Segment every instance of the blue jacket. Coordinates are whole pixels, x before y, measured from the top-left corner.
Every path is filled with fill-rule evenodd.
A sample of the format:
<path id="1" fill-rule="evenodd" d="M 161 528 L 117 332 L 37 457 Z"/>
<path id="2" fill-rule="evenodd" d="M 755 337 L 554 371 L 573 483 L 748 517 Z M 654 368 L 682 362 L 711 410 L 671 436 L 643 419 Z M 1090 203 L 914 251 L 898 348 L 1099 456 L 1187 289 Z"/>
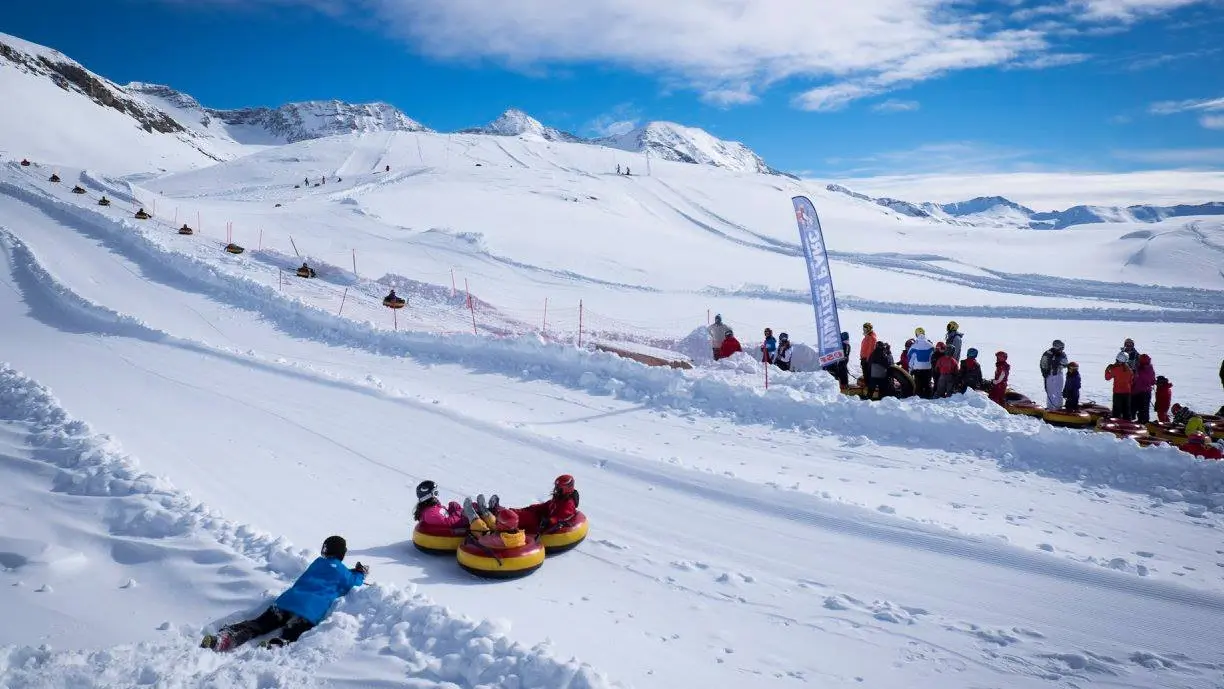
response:
<path id="1" fill-rule="evenodd" d="M 772 361 L 777 348 L 777 342 L 774 336 L 765 337 L 762 347 L 763 352 L 767 354 L 771 362 Z"/>
<path id="2" fill-rule="evenodd" d="M 1081 388 L 1081 377 L 1077 370 L 1075 373 L 1068 372 L 1065 380 L 1063 396 L 1078 395 Z"/>
<path id="3" fill-rule="evenodd" d="M 364 574 L 353 572 L 346 567 L 342 561 L 332 558 L 318 557 L 295 582 L 292 587 L 279 596 L 274 603 L 278 609 L 297 615 L 316 625 L 322 620 L 336 599 L 348 593 L 353 587 L 362 585 L 365 579 Z"/>

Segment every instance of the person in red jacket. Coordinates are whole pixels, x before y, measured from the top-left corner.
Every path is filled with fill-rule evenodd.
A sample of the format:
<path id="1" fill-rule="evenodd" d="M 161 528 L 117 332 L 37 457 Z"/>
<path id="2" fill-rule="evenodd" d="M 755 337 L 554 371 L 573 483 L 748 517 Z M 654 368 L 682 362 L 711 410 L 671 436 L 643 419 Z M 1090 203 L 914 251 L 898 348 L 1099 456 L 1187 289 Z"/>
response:
<path id="1" fill-rule="evenodd" d="M 898 364 L 902 369 L 908 372 L 909 370 L 909 353 L 910 347 L 915 343 L 915 338 L 911 338 L 906 340 L 904 348 L 900 358 Z"/>
<path id="2" fill-rule="evenodd" d="M 1106 381 L 1113 381 L 1112 418 L 1128 420 L 1131 418 L 1131 395 L 1134 373 L 1128 363 L 1129 360 L 1125 351 L 1120 351 L 1116 357 L 1116 361 L 1105 369 L 1104 377 Z"/>
<path id="3" fill-rule="evenodd" d="M 518 528 L 530 534 L 538 534 L 558 525 L 565 525 L 577 515 L 579 503 L 579 493 L 576 488 L 573 476 L 566 474 L 555 478 L 552 496 L 549 500 L 524 507 L 510 509 L 518 517 Z M 499 496 L 492 495 L 487 505 L 487 510 L 496 515 L 500 507 Z"/>
<path id="4" fill-rule="evenodd" d="M 1154 407 L 1157 414 L 1158 420 L 1162 423 L 1170 423 L 1169 413 L 1170 409 L 1172 392 L 1172 383 L 1164 376 L 1158 376 L 1156 380 L 1155 397 Z"/>
<path id="5" fill-rule="evenodd" d="M 1204 459 L 1208 459 L 1217 460 L 1224 459 L 1224 452 L 1217 447 L 1207 442 L 1207 435 L 1202 432 L 1197 432 L 1189 435 L 1187 441 L 1179 447 L 1181 450 Z"/>
<path id="6" fill-rule="evenodd" d="M 1009 374 L 1010 374 L 1010 365 L 1007 361 L 1008 354 L 1004 351 L 998 351 L 996 354 L 996 367 L 989 394 L 990 399 L 1001 406 L 1005 406 Z"/>
<path id="7" fill-rule="evenodd" d="M 959 380 L 959 368 L 957 359 L 953 354 L 946 352 L 939 357 L 934 366 L 937 376 L 936 391 L 935 398 L 949 397 L 954 393 Z"/>
<path id="8" fill-rule="evenodd" d="M 742 347 L 739 341 L 735 338 L 732 330 L 728 329 L 719 350 L 719 359 L 723 359 L 742 351 Z"/>

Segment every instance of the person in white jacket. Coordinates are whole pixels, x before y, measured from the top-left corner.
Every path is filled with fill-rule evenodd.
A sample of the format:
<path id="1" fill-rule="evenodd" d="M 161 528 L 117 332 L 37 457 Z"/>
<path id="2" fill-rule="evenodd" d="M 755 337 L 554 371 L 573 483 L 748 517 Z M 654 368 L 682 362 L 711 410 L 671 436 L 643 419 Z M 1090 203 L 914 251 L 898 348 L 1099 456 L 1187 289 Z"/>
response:
<path id="1" fill-rule="evenodd" d="M 717 314 L 714 319 L 714 323 L 707 327 L 711 342 L 712 352 L 713 359 L 718 360 L 720 349 L 730 329 L 728 326 L 723 323 L 721 314 Z"/>
<path id="2" fill-rule="evenodd" d="M 926 338 L 924 328 L 918 327 L 915 331 L 915 339 L 909 350 L 909 371 L 914 380 L 916 394 L 921 397 L 929 399 L 932 395 L 931 387 L 932 371 L 932 365 L 931 361 L 935 346 Z"/>

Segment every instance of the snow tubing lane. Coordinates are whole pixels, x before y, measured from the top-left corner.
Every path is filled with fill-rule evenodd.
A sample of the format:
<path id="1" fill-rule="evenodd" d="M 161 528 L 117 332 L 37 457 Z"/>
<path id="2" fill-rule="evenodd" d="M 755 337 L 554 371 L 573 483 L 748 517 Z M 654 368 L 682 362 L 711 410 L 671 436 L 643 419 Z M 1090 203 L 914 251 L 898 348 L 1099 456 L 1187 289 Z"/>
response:
<path id="1" fill-rule="evenodd" d="M 545 547 L 537 540 L 532 540 L 525 545 L 515 548 L 497 549 L 487 548 L 470 541 L 463 542 L 456 551 L 457 561 L 462 568 L 472 574 L 483 578 L 510 579 L 524 577 L 534 572 L 543 565 L 546 555 Z"/>
<path id="2" fill-rule="evenodd" d="M 1087 428 L 1093 426 L 1098 419 L 1090 413 L 1085 411 L 1076 411 L 1064 409 L 1052 410 L 1044 411 L 1042 417 L 1045 422 L 1051 425 L 1060 427 L 1081 428 Z"/>
<path id="3" fill-rule="evenodd" d="M 433 526 L 418 522 L 414 529 L 412 538 L 414 546 L 419 550 L 428 554 L 447 555 L 453 554 L 465 540 L 467 533 L 467 529 L 462 527 L 457 528 Z"/>
<path id="4" fill-rule="evenodd" d="M 551 531 L 540 535 L 539 540 L 545 548 L 547 555 L 561 554 L 570 550 L 577 546 L 587 537 L 589 530 L 589 523 L 585 514 L 579 511 L 569 525 L 563 528 Z"/>

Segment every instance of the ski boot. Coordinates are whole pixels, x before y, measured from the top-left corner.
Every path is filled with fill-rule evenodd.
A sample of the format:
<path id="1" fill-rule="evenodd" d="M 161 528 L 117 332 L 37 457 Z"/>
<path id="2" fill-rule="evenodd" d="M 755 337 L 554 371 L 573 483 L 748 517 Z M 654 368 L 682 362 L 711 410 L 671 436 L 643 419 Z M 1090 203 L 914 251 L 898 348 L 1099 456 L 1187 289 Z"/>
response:
<path id="1" fill-rule="evenodd" d="M 207 648 L 216 652 L 225 652 L 233 648 L 233 638 L 228 632 L 222 631 L 215 635 L 208 634 L 204 636 L 200 645 L 201 648 Z"/>

